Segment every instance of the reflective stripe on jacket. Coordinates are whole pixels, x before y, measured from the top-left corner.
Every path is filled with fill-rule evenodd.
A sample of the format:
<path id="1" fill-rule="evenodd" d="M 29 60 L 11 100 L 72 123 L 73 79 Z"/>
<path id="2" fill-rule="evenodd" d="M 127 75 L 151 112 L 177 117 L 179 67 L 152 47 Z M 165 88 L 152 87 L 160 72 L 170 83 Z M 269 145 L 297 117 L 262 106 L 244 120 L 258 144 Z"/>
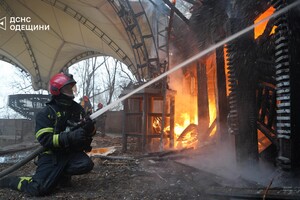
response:
<path id="1" fill-rule="evenodd" d="M 54 100 L 53 100 L 48 103 L 46 107 L 39 112 L 36 117 L 36 125 L 35 136 L 38 142 L 47 149 L 55 149 L 60 147 L 59 140 L 59 134 L 67 129 L 67 121 L 69 120 L 73 122 L 79 122 L 81 118 L 85 116 L 84 110 L 79 104 L 74 101 L 72 105 L 69 109 L 65 110 L 58 106 Z"/>

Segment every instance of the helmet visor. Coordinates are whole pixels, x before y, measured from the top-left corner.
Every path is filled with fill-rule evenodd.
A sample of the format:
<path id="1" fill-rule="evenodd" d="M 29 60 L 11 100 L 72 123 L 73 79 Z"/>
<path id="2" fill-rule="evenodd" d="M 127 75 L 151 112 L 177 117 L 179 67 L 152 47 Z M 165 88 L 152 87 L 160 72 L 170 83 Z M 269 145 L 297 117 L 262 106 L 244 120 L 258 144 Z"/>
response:
<path id="1" fill-rule="evenodd" d="M 70 83 L 72 84 L 68 84 L 62 87 L 60 91 L 61 93 L 69 97 L 75 98 L 74 97 L 74 91 L 76 87 L 74 83 Z"/>

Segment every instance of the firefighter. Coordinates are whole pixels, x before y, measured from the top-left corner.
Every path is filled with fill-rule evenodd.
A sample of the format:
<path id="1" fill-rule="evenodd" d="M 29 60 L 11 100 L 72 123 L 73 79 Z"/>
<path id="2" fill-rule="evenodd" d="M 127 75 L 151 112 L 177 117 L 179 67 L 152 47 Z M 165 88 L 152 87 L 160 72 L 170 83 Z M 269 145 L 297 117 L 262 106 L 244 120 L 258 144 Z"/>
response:
<path id="1" fill-rule="evenodd" d="M 106 117 L 107 117 L 106 113 L 102 113 L 104 114 L 100 115 L 97 121 L 97 124 L 96 125 L 98 129 L 98 131 L 100 134 L 100 136 L 104 137 L 105 135 L 105 127 Z M 97 106 L 97 111 L 103 108 L 103 105 L 100 101 Z"/>
<path id="2" fill-rule="evenodd" d="M 95 133 L 95 129 L 94 122 L 86 117 L 83 108 L 73 100 L 74 96 L 72 88 L 75 86 L 76 82 L 70 74 L 59 73 L 55 75 L 50 79 L 49 88 L 51 95 L 51 99 L 43 109 L 36 115 L 36 130 L 35 135 L 37 140 L 46 150 L 38 156 L 36 172 L 33 176 L 20 177 L 10 176 L 0 180 L 0 187 L 5 188 L 9 188 L 21 191 L 26 192 L 33 196 L 41 196 L 49 194 L 57 187 L 70 184 L 71 176 L 83 174 L 90 172 L 93 168 L 94 164 L 90 158 L 85 152 L 90 151 L 91 147 L 92 137 Z M 77 128 L 71 127 L 80 122 L 84 125 Z"/>
<path id="3" fill-rule="evenodd" d="M 90 101 L 88 97 L 89 96 L 83 96 L 83 98 L 81 98 L 81 102 L 80 103 L 82 107 L 83 107 L 85 112 L 88 113 L 92 113 L 92 106 Z"/>

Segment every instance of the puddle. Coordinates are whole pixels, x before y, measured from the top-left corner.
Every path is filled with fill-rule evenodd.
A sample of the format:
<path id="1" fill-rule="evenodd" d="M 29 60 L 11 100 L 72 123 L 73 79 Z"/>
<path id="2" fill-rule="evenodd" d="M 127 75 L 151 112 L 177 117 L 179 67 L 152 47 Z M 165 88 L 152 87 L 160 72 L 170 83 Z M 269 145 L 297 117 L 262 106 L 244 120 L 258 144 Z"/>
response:
<path id="1" fill-rule="evenodd" d="M 24 151 L 20 152 L 17 152 L 4 155 L 0 156 L 0 164 L 13 164 L 18 162 L 22 160 L 29 155 L 33 151 Z M 100 155 L 106 156 L 115 152 L 116 148 L 117 147 L 109 147 L 105 148 L 93 148 L 91 152 L 87 153 L 89 156 Z"/>
<path id="2" fill-rule="evenodd" d="M 24 151 L 20 152 L 12 153 L 1 156 L 0 157 L 0 163 L 3 164 L 13 164 L 18 162 L 22 160 L 32 152 L 33 151 Z"/>

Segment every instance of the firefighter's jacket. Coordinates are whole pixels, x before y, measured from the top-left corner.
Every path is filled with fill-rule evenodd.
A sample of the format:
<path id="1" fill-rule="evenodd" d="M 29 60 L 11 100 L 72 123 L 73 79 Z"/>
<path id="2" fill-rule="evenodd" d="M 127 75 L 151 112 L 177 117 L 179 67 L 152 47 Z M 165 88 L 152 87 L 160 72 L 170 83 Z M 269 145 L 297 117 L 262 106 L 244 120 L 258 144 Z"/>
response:
<path id="1" fill-rule="evenodd" d="M 63 150 L 59 143 L 59 134 L 64 131 L 69 127 L 69 122 L 78 122 L 85 117 L 85 113 L 81 105 L 73 101 L 72 105 L 68 109 L 64 109 L 58 106 L 54 100 L 52 100 L 36 115 L 36 125 L 35 136 L 38 142 L 44 147 L 48 150 Z"/>

